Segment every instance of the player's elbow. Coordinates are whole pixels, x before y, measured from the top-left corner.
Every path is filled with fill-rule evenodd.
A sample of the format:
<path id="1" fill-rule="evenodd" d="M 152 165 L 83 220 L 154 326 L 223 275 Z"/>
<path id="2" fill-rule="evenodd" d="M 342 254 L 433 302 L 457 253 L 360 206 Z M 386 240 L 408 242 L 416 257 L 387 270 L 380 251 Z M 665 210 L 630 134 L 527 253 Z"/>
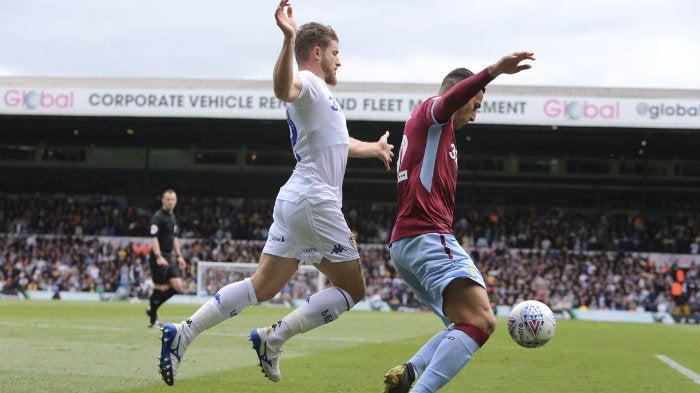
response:
<path id="1" fill-rule="evenodd" d="M 274 93 L 276 98 L 283 101 L 288 102 L 289 102 L 289 94 L 288 89 L 284 89 L 280 87 L 275 86 L 274 89 Z"/>
<path id="2" fill-rule="evenodd" d="M 276 98 L 282 101 L 288 102 L 292 102 L 297 98 L 298 94 L 295 97 L 293 85 L 289 86 L 283 83 L 275 83 L 273 86 L 273 90 Z"/>
<path id="3" fill-rule="evenodd" d="M 273 80 L 273 90 L 276 98 L 283 101 L 288 102 L 292 102 L 298 98 L 300 94 L 301 90 L 301 81 L 297 85 L 296 80 L 293 80 L 289 83 L 283 81 Z"/>

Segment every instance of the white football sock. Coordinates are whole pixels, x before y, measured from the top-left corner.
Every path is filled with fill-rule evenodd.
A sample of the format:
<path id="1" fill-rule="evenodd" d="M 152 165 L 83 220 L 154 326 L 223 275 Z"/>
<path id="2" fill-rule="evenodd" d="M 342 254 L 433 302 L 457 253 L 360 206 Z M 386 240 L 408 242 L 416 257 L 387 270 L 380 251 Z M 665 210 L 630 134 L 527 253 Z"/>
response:
<path id="1" fill-rule="evenodd" d="M 185 322 L 184 336 L 190 342 L 202 332 L 232 317 L 237 315 L 245 308 L 251 305 L 257 304 L 257 299 L 250 278 L 245 278 L 244 280 L 229 284 L 220 289 L 217 294 L 206 302 L 189 318 Z"/>
<path id="2" fill-rule="evenodd" d="M 338 287 L 329 287 L 309 297 L 304 304 L 284 317 L 281 321 L 272 325 L 272 329 L 268 335 L 268 343 L 272 348 L 279 349 L 283 343 L 293 336 L 298 334 L 307 332 L 317 327 L 336 320 L 340 314 L 351 309 L 354 305 L 352 298 L 346 291 Z"/>

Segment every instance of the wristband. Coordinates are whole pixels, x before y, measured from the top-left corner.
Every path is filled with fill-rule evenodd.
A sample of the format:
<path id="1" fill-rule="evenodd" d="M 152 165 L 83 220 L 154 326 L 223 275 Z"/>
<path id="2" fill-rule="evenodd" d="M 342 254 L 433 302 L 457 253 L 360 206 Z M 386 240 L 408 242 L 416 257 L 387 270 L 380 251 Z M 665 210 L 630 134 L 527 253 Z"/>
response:
<path id="1" fill-rule="evenodd" d="M 161 254 L 155 254 L 156 258 L 160 258 L 161 256 Z"/>

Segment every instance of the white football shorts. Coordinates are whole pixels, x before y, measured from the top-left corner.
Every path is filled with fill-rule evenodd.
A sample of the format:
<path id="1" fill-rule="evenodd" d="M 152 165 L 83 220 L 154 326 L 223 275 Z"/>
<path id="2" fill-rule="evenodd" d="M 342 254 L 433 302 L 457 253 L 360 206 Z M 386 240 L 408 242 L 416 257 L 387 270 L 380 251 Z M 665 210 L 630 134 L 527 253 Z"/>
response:
<path id="1" fill-rule="evenodd" d="M 341 209 L 336 201 L 330 201 L 311 204 L 307 199 L 301 199 L 293 202 L 277 199 L 273 211 L 273 220 L 263 252 L 268 254 L 282 257 L 298 259 L 302 264 L 319 264 L 324 256 L 331 262 L 343 262 L 359 259 L 359 253 L 353 236 L 347 224 Z"/>

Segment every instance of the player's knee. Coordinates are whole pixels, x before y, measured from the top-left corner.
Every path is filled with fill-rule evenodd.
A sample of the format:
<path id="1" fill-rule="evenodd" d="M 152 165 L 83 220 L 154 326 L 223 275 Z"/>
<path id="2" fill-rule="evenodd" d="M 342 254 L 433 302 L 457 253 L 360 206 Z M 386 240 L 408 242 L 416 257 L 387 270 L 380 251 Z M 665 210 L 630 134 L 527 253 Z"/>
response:
<path id="1" fill-rule="evenodd" d="M 264 286 L 260 286 L 260 287 L 255 288 L 255 295 L 258 302 L 262 302 L 271 300 L 279 291 L 274 291 L 272 290 L 268 287 Z"/>
<path id="2" fill-rule="evenodd" d="M 341 288 L 342 290 L 350 296 L 354 304 L 356 304 L 365 298 L 366 294 L 366 287 L 364 279 L 361 276 L 357 279 L 344 279 L 332 281 L 335 287 Z"/>
<path id="3" fill-rule="evenodd" d="M 350 293 L 351 296 L 354 303 L 356 304 L 361 301 L 365 298 L 365 292 L 363 289 L 362 291 L 358 291 L 354 293 Z"/>
<path id="4" fill-rule="evenodd" d="M 486 307 L 479 310 L 477 321 L 477 325 L 483 330 L 490 336 L 496 329 L 497 325 L 497 321 L 495 315 L 490 307 L 486 308 Z"/>
<path id="5" fill-rule="evenodd" d="M 257 302 L 262 302 L 271 300 L 279 293 L 283 290 L 287 282 L 283 276 L 278 277 L 273 275 L 266 275 L 256 271 L 250 278 L 250 284 L 255 295 Z"/>
<path id="6" fill-rule="evenodd" d="M 362 282 L 354 285 L 349 285 L 337 286 L 339 287 L 349 294 L 354 304 L 356 304 L 364 299 L 366 294 L 366 288 L 363 280 Z"/>
<path id="7" fill-rule="evenodd" d="M 354 294 L 353 296 L 353 300 L 357 303 L 363 300 L 366 296 L 366 284 L 364 278 L 360 283 L 360 287 L 357 291 L 356 298 Z"/>
<path id="8" fill-rule="evenodd" d="M 491 335 L 491 333 L 485 330 L 478 326 L 469 324 L 458 324 L 454 326 L 454 329 L 459 330 L 463 332 L 477 342 L 480 347 L 481 347 L 487 342 Z"/>
<path id="9" fill-rule="evenodd" d="M 484 321 L 484 329 L 489 335 L 489 336 L 495 332 L 497 325 L 497 321 L 495 315 L 491 312 L 485 316 Z"/>
<path id="10" fill-rule="evenodd" d="M 495 331 L 497 324 L 496 317 L 490 309 L 477 310 L 461 308 L 458 313 L 452 313 L 452 316 L 448 315 L 449 318 L 453 321 L 456 326 L 461 325 L 468 325 L 473 326 L 481 330 L 489 336 Z"/>

